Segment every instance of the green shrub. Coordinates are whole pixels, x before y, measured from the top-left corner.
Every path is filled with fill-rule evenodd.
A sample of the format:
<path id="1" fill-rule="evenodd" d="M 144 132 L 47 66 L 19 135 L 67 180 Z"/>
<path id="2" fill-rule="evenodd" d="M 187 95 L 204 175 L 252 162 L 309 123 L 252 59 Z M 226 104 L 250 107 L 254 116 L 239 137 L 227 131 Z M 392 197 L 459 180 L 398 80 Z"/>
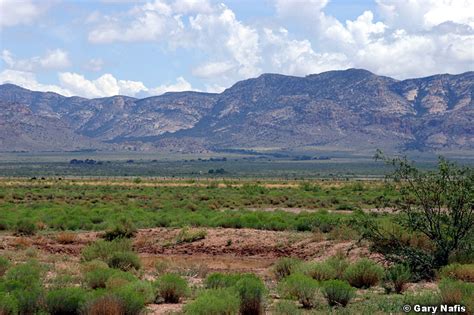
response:
<path id="1" fill-rule="evenodd" d="M 131 220 L 122 218 L 122 219 L 111 228 L 105 231 L 103 238 L 108 241 L 117 240 L 115 239 L 131 238 L 136 234 L 137 230 L 137 229 Z"/>
<path id="2" fill-rule="evenodd" d="M 386 271 L 385 275 L 385 279 L 384 279 L 386 283 L 384 284 L 387 292 L 390 292 L 392 288 L 396 293 L 400 294 L 404 289 L 405 285 L 409 282 L 411 278 L 411 274 L 410 269 L 406 266 L 402 264 L 398 264 L 391 267 Z"/>
<path id="3" fill-rule="evenodd" d="M 0 256 L 0 277 L 2 277 L 8 269 L 10 266 L 10 262 L 7 258 Z"/>
<path id="4" fill-rule="evenodd" d="M 118 239 L 117 240 L 109 241 L 99 240 L 85 247 L 82 251 L 82 260 L 84 261 L 101 260 L 107 262 L 112 255 L 117 252 L 128 252 L 132 251 L 132 245 L 129 239 Z"/>
<path id="5" fill-rule="evenodd" d="M 48 312 L 53 315 L 71 315 L 80 314 L 81 307 L 85 303 L 86 299 L 86 292 L 84 289 L 76 287 L 72 287 L 66 288 L 57 289 L 50 291 L 46 294 L 46 308 Z"/>
<path id="6" fill-rule="evenodd" d="M 5 315 L 17 315 L 19 312 L 19 307 L 17 299 L 10 293 L 8 293 L 0 292 L 0 314 Z"/>
<path id="7" fill-rule="evenodd" d="M 135 281 L 131 282 L 126 286 L 129 287 L 135 291 L 140 293 L 144 298 L 146 304 L 149 304 L 154 302 L 155 300 L 155 296 L 154 289 L 152 285 L 149 281 L 143 281 L 139 280 L 141 281 Z"/>
<path id="8" fill-rule="evenodd" d="M 344 278 L 353 286 L 357 288 L 368 288 L 374 286 L 378 284 L 382 278 L 384 273 L 383 268 L 372 261 L 368 259 L 360 259 L 355 263 L 349 266 L 346 270 L 344 274 Z"/>
<path id="9" fill-rule="evenodd" d="M 42 285 L 42 270 L 40 265 L 35 261 L 27 261 L 29 262 L 17 265 L 12 267 L 5 273 L 1 291 L 7 292 L 17 300 L 18 304 L 19 313 L 34 313 L 40 308 L 39 301 L 43 298 L 44 292 Z"/>
<path id="10" fill-rule="evenodd" d="M 454 279 L 461 280 L 467 282 L 474 282 L 474 264 L 460 264 L 454 263 L 456 264 L 451 264 L 444 267 L 439 271 L 439 276 Z"/>
<path id="11" fill-rule="evenodd" d="M 92 270 L 85 273 L 84 278 L 84 282 L 90 289 L 106 288 L 106 284 L 108 280 L 112 277 L 112 275 L 116 274 L 116 270 L 109 268 L 97 268 Z"/>
<path id="12" fill-rule="evenodd" d="M 455 280 L 446 278 L 441 281 L 439 285 L 441 299 L 443 304 L 451 305 L 455 305 L 457 304 L 466 306 L 468 309 L 468 314 L 474 311 L 474 303 L 471 298 L 474 297 L 474 284 L 464 282 L 459 280 Z"/>
<path id="13" fill-rule="evenodd" d="M 192 302 L 184 306 L 184 313 L 188 315 L 234 315 L 239 313 L 240 304 L 241 304 L 239 297 L 236 291 L 232 289 L 226 289 L 221 288 L 217 289 L 210 289 L 203 292 Z"/>
<path id="14" fill-rule="evenodd" d="M 236 289 L 239 294 L 241 303 L 240 306 L 240 314 L 245 315 L 257 315 L 263 313 L 263 303 L 265 291 L 265 286 L 262 281 L 256 276 L 252 274 L 242 275 L 244 276 L 235 285 Z"/>
<path id="15" fill-rule="evenodd" d="M 125 315 L 136 315 L 140 314 L 145 307 L 145 296 L 139 291 L 137 291 L 135 287 L 130 284 L 119 288 L 113 291 L 113 295 L 119 298 L 122 302 L 124 306 Z"/>
<path id="16" fill-rule="evenodd" d="M 197 241 L 203 239 L 207 236 L 207 231 L 203 229 L 202 229 L 195 231 L 191 231 L 189 228 L 185 227 L 180 230 L 180 231 L 177 236 L 176 235 L 175 242 L 176 244 L 189 243 Z"/>
<path id="17" fill-rule="evenodd" d="M 317 263 L 312 263 L 304 264 L 304 266 L 302 269 L 304 273 L 305 274 L 311 277 L 316 280 L 320 281 L 331 280 L 329 279 L 334 279 L 337 277 L 337 273 L 335 269 L 329 264 L 325 262 L 321 262 Z"/>
<path id="18" fill-rule="evenodd" d="M 130 252 L 116 252 L 111 255 L 107 262 L 109 266 L 109 267 L 123 270 L 124 271 L 128 271 L 132 269 L 139 270 L 141 267 L 141 263 L 139 258 L 137 254 L 133 252 L 129 251 Z"/>
<path id="19" fill-rule="evenodd" d="M 125 315 L 126 309 L 125 311 L 125 306 L 123 302 L 120 298 L 116 296 L 111 294 L 105 295 L 100 295 L 89 300 L 85 305 L 83 313 L 89 315 Z"/>
<path id="20" fill-rule="evenodd" d="M 37 227 L 34 222 L 28 219 L 20 219 L 16 224 L 14 230 L 15 234 L 20 235 L 30 236 L 36 234 L 37 230 Z"/>
<path id="21" fill-rule="evenodd" d="M 344 274 L 346 270 L 349 265 L 349 263 L 345 257 L 341 254 L 337 254 L 327 259 L 325 262 L 327 264 L 333 268 L 336 274 L 336 278 L 338 279 L 342 279 L 344 278 Z"/>
<path id="22" fill-rule="evenodd" d="M 330 280 L 323 282 L 322 287 L 324 296 L 330 306 L 340 306 L 345 307 L 354 296 L 355 294 L 355 289 L 350 286 L 347 282 L 340 280 Z"/>
<path id="23" fill-rule="evenodd" d="M 273 269 L 275 275 L 278 280 L 282 279 L 288 276 L 294 272 L 301 263 L 301 261 L 297 259 L 286 257 L 287 258 L 282 258 L 280 259 L 274 264 Z"/>
<path id="24" fill-rule="evenodd" d="M 205 288 L 209 289 L 226 288 L 233 286 L 242 278 L 241 274 L 229 274 L 217 273 L 213 273 L 209 275 L 208 275 L 204 282 L 204 284 Z"/>
<path id="25" fill-rule="evenodd" d="M 188 287 L 187 281 L 178 275 L 169 273 L 161 276 L 155 281 L 156 295 L 157 299 L 161 298 L 167 303 L 179 303 L 180 299 L 188 295 L 189 288 Z"/>
<path id="26" fill-rule="evenodd" d="M 274 314 L 277 315 L 300 315 L 303 313 L 293 301 L 281 300 L 275 305 L 275 309 Z"/>
<path id="27" fill-rule="evenodd" d="M 318 290 L 318 282 L 310 277 L 304 275 L 299 273 L 295 273 L 288 276 L 283 279 L 280 283 L 278 287 L 279 292 L 284 298 L 295 299 L 299 301 L 303 306 L 305 308 L 311 308 L 315 306 L 315 302 L 316 294 Z"/>

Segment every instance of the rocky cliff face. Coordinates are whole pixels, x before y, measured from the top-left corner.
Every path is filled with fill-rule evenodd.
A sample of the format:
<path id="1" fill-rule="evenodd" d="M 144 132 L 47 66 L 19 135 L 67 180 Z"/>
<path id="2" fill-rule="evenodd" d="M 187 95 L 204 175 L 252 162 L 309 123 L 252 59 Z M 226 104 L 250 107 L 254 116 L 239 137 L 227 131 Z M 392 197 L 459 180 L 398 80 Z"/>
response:
<path id="1" fill-rule="evenodd" d="M 361 150 L 379 148 L 402 151 L 408 149 L 438 150 L 443 149 L 474 150 L 474 71 L 458 75 L 437 75 L 430 77 L 400 81 L 376 75 L 365 70 L 350 69 L 343 71 L 332 71 L 305 77 L 296 77 L 273 74 L 265 74 L 260 77 L 239 82 L 220 94 L 190 92 L 174 93 L 143 99 L 119 96 L 91 100 L 77 97 L 66 97 L 53 93 L 32 92 L 10 84 L 0 85 L 0 150 L 62 150 L 85 149 L 118 150 L 126 148 L 141 150 L 159 150 L 166 149 L 192 151 L 216 148 L 295 148 L 321 146 L 340 149 Z"/>

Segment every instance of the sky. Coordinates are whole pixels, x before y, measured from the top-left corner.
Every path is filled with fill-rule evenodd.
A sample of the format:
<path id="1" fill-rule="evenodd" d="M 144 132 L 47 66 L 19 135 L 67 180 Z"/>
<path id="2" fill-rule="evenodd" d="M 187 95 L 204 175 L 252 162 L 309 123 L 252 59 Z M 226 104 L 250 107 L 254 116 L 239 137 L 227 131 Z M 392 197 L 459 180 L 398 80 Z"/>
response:
<path id="1" fill-rule="evenodd" d="M 0 83 L 13 83 L 32 90 L 51 91 L 68 96 L 76 95 L 90 98 L 120 95 L 143 97 L 174 91 L 192 90 L 219 93 L 240 80 L 256 77 L 263 73 L 276 73 L 299 76 L 349 68 L 363 68 L 378 74 L 400 79 L 419 77 L 442 73 L 456 74 L 474 70 L 474 0 L 220 0 L 150 0 L 146 1 L 118 0 L 0 0 Z"/>

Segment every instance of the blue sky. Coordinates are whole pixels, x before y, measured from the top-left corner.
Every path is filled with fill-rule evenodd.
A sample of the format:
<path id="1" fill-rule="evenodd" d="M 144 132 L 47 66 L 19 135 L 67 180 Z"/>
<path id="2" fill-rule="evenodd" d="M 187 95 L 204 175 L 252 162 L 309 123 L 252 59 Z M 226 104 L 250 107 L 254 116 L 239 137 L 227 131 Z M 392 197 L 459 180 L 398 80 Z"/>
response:
<path id="1" fill-rule="evenodd" d="M 220 1 L 206 0 L 157 0 L 141 1 L 107 0 L 0 0 L 0 83 L 11 82 L 34 90 L 53 91 L 66 95 L 78 95 L 86 97 L 99 97 L 120 94 L 140 97 L 172 91 L 192 90 L 219 92 L 238 81 L 270 72 L 301 76 L 309 74 L 354 67 L 367 69 L 375 73 L 401 79 L 441 73 L 459 73 L 474 70 L 474 0 L 263 0 L 259 1 L 243 0 Z"/>

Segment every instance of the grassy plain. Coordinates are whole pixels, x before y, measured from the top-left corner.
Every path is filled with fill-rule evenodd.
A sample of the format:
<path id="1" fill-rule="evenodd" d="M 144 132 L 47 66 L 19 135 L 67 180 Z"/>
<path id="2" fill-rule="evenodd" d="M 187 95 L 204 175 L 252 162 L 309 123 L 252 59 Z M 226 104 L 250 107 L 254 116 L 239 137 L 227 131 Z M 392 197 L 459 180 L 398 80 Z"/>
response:
<path id="1" fill-rule="evenodd" d="M 455 266 L 431 281 L 415 282 L 399 273 L 391 273 L 393 279 L 403 282 L 401 295 L 391 292 L 388 264 L 378 255 L 370 252 L 368 242 L 359 242 L 358 218 L 368 216 L 387 226 L 396 225 L 397 214 L 389 206 L 398 196 L 393 183 L 366 178 L 362 180 L 346 179 L 350 174 L 342 172 L 340 178 L 296 179 L 307 175 L 257 179 L 249 177 L 188 176 L 200 166 L 203 170 L 222 167 L 232 171 L 230 162 L 179 162 L 175 167 L 183 170 L 182 163 L 192 163 L 192 172 L 183 171 L 183 178 L 140 177 L 141 171 L 132 177 L 94 177 L 49 176 L 42 172 L 50 165 L 55 175 L 58 171 L 58 161 L 51 161 L 32 172 L 31 161 L 22 177 L 3 177 L 0 181 L 0 314 L 32 314 L 42 312 L 52 314 L 99 314 L 105 308 L 108 314 L 263 314 L 403 314 L 402 305 L 453 303 L 469 303 L 467 297 L 473 292 L 474 265 Z M 429 246 L 429 240 L 416 235 L 406 235 L 409 239 Z M 151 164 L 167 163 L 165 175 L 173 161 L 148 162 L 142 167 L 149 170 Z M 104 241 L 118 235 L 131 236 L 130 241 Z M 139 162 L 114 161 L 122 165 L 141 168 Z M 291 163 L 330 163 L 321 161 L 285 161 Z M 266 162 L 250 161 L 251 169 Z M 80 175 L 88 175 L 87 166 L 82 166 Z M 234 174 L 245 174 L 244 165 Z M 69 163 L 63 162 L 66 169 L 75 169 Z M 3 170 L 13 162 L 3 161 Z M 360 259 L 370 257 L 369 263 Z"/>

